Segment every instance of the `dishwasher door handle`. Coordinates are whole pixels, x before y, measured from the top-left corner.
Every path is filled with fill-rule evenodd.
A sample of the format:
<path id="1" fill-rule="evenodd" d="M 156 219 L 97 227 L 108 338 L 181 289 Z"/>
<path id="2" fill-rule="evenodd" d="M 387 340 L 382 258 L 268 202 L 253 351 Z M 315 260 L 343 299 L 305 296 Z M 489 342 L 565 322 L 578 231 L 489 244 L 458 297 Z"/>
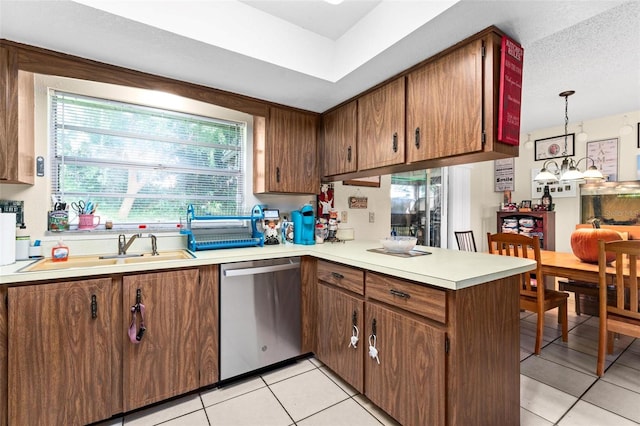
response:
<path id="1" fill-rule="evenodd" d="M 295 269 L 300 269 L 300 263 L 296 262 L 295 263 L 258 267 L 246 268 L 232 269 L 224 271 L 224 275 L 228 277 L 241 276 L 251 275 L 281 271 Z"/>

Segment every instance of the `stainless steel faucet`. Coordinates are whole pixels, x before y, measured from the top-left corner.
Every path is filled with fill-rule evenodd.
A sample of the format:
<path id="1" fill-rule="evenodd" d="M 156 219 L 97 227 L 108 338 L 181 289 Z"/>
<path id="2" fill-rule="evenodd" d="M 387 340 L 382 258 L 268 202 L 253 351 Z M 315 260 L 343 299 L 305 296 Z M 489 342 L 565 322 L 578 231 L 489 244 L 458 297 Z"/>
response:
<path id="1" fill-rule="evenodd" d="M 151 234 L 149 234 L 149 236 L 151 239 L 152 255 L 154 256 L 159 255 L 158 251 L 157 250 L 157 239 L 155 235 Z"/>
<path id="2" fill-rule="evenodd" d="M 126 252 L 136 238 L 143 236 L 139 233 L 137 234 L 132 235 L 128 242 L 127 243 L 126 238 L 124 234 L 120 234 L 119 236 L 118 243 L 118 254 L 121 255 L 126 255 Z"/>

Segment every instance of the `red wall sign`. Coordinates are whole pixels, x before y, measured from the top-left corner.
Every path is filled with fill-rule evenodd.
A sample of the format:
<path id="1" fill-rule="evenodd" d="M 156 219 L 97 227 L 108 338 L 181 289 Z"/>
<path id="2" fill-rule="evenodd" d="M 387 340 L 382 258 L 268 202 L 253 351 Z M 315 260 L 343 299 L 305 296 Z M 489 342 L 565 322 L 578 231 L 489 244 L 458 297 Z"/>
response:
<path id="1" fill-rule="evenodd" d="M 500 84 L 499 103 L 498 128 L 498 141 L 512 145 L 519 145 L 522 84 L 523 60 L 523 48 L 517 43 L 506 36 L 503 36 L 501 50 Z"/>

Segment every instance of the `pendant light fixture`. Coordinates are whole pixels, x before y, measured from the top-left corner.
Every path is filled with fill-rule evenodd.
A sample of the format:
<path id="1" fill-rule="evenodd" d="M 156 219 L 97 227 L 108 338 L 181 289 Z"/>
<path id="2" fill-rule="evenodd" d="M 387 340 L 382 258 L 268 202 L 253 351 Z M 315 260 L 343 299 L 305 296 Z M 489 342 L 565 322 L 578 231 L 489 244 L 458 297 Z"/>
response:
<path id="1" fill-rule="evenodd" d="M 594 160 L 587 156 L 576 161 L 568 155 L 568 97 L 576 92 L 572 90 L 560 92 L 559 96 L 565 98 L 564 135 L 564 149 L 562 153 L 563 160 L 560 166 L 553 160 L 547 160 L 538 174 L 535 176 L 534 181 L 539 182 L 556 182 L 559 180 L 567 181 L 584 180 L 593 181 L 604 180 L 602 173 L 596 168 Z M 578 165 L 583 160 L 591 160 L 591 164 L 584 173 L 579 170 Z M 555 168 L 554 173 L 548 169 L 552 164 Z"/>

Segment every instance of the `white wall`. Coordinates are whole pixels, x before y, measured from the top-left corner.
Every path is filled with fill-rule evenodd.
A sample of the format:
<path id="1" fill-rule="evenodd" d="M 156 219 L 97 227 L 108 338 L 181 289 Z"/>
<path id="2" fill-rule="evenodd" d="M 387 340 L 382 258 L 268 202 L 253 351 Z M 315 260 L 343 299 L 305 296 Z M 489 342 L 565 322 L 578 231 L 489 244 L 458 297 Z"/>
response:
<path id="1" fill-rule="evenodd" d="M 575 142 L 575 160 L 586 156 L 586 142 L 598 140 L 618 137 L 618 181 L 638 180 L 637 164 L 640 151 L 637 147 L 638 142 L 637 127 L 640 120 L 640 110 L 627 113 L 585 121 L 583 127 L 588 136 L 585 142 Z M 496 232 L 496 213 L 502 201 L 502 192 L 493 192 L 494 161 L 474 164 L 471 173 L 471 210 L 476 216 L 472 223 L 479 250 L 487 250 L 486 232 Z M 580 220 L 580 201 L 578 188 L 576 197 L 566 198 L 553 198 L 556 214 L 556 251 L 571 252 L 570 243 L 570 236 L 576 225 Z M 543 161 L 534 161 L 534 148 L 524 148 L 529 135 L 523 134 L 520 141 L 520 155 L 515 160 L 515 189 L 512 193 L 512 202 L 531 199 L 533 204 L 539 203 L 539 199 L 532 199 L 531 194 L 531 168 L 542 168 Z M 531 141 L 564 134 L 564 124 L 559 116 L 560 126 L 535 131 L 530 134 Z M 633 129 L 631 134 L 620 136 L 619 132 L 625 121 L 625 114 Z M 579 123 L 569 123 L 568 133 L 580 133 Z M 584 171 L 584 160 L 579 166 Z"/>
<path id="2" fill-rule="evenodd" d="M 354 228 L 355 238 L 376 240 L 389 236 L 391 231 L 391 202 L 390 198 L 391 180 L 391 175 L 385 175 L 380 177 L 380 188 L 360 186 L 343 185 L 341 181 L 334 183 L 334 207 L 340 212 L 347 211 L 347 222 L 339 224 L 342 227 L 349 227 Z M 352 196 L 363 197 L 368 197 L 367 209 L 349 209 L 348 199 Z M 374 212 L 374 223 L 369 222 L 369 213 Z"/>

